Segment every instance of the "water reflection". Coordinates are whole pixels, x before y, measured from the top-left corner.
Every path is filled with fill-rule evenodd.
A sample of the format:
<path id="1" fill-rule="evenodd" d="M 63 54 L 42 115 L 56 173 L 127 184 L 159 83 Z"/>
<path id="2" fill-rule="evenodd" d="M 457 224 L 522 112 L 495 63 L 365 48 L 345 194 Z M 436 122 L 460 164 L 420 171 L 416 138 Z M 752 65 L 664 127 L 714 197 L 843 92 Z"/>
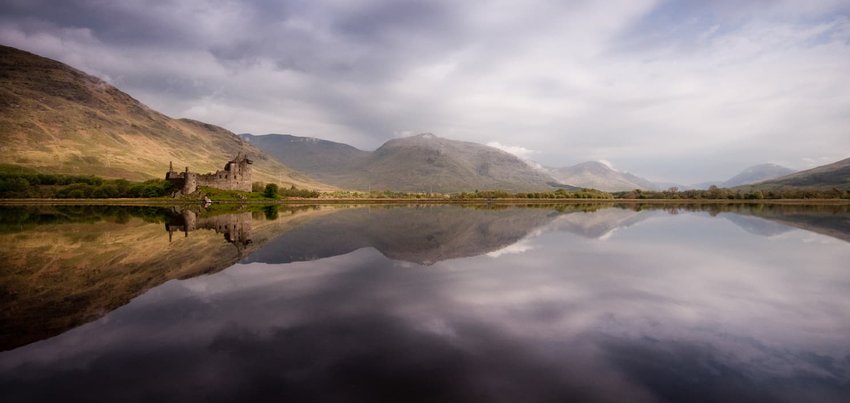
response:
<path id="1" fill-rule="evenodd" d="M 172 279 L 183 279 L 217 272 L 234 264 L 297 222 L 298 214 L 308 215 L 310 210 L 294 211 L 274 221 L 259 220 L 252 223 L 252 212 L 225 214 L 155 207 L 80 206 L 38 206 L 0 209 L 0 259 L 4 264 L 0 285 L 0 351 L 52 336 L 108 313 L 149 289 Z M 171 238 L 174 230 L 185 231 L 186 237 Z"/>
<path id="2" fill-rule="evenodd" d="M 208 217 L 198 217 L 198 212 L 188 209 L 182 209 L 179 213 L 176 209 L 172 209 L 173 213 L 165 224 L 165 228 L 168 233 L 169 238 L 169 242 L 172 242 L 174 232 L 183 232 L 186 238 L 189 236 L 189 232 L 201 229 L 208 230 L 212 230 L 219 234 L 223 234 L 225 241 L 234 245 L 239 256 L 243 255 L 246 247 L 252 244 L 251 231 L 251 224 L 252 216 L 250 212 L 237 213 L 231 214 L 224 214 Z"/>
<path id="3" fill-rule="evenodd" d="M 375 248 L 389 258 L 424 265 L 431 265 L 442 260 L 480 255 L 507 247 L 519 241 L 531 232 L 549 222 L 559 213 L 549 208 L 465 208 L 450 206 L 420 206 L 408 208 L 385 206 L 345 209 L 314 219 L 307 224 L 281 235 L 268 246 L 246 258 L 245 262 L 284 263 L 330 257 L 344 254 L 366 247 Z"/>
<path id="4" fill-rule="evenodd" d="M 593 206 L 495 209 L 446 206 L 410 208 L 329 208 L 299 211 L 258 212 L 235 214 L 249 221 L 250 242 L 241 261 L 211 275 L 166 282 L 102 318 L 52 338 L 0 354 L 0 389 L 5 401 L 62 400 L 78 396 L 90 401 L 162 400 L 423 401 L 809 401 L 844 402 L 850 394 L 850 291 L 847 207 Z M 237 258 L 232 243 L 223 240 L 235 217 L 219 216 L 222 231 L 195 231 L 170 243 L 162 223 L 174 223 L 173 229 L 200 227 L 201 216 L 193 222 L 169 214 L 153 219 L 159 248 L 172 248 L 183 241 L 210 238 L 232 259 Z M 24 234 L 72 233 L 80 223 L 38 225 L 2 234 L 9 242 Z M 119 226 L 146 228 L 147 221 L 132 217 Z M 108 220 L 85 224 L 116 232 L 115 223 Z M 137 251 L 148 259 L 152 248 Z M 89 242 L 104 242 L 102 234 Z"/>

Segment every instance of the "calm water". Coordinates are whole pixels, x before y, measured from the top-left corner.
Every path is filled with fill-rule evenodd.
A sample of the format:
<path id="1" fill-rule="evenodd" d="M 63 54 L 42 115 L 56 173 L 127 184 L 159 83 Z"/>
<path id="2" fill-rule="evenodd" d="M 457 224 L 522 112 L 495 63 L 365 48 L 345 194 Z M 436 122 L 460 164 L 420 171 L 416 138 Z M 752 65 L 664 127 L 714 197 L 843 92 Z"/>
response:
<path id="1" fill-rule="evenodd" d="M 153 208 L 42 207 L 0 209 L 0 400 L 5 401 L 147 401 L 562 402 L 850 402 L 850 214 L 847 207 L 736 207 L 644 208 L 586 205 L 554 207 L 477 208 L 452 206 L 267 208 L 228 214 Z"/>

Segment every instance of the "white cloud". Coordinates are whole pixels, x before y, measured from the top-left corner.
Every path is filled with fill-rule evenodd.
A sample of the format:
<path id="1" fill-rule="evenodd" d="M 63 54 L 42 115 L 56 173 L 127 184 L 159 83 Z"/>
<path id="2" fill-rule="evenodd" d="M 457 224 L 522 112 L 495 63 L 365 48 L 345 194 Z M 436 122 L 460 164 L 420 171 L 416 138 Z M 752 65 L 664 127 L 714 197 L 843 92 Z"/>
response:
<path id="1" fill-rule="evenodd" d="M 615 170 L 617 170 L 611 162 L 607 160 L 603 159 L 600 159 L 596 161 L 599 162 L 603 164 L 609 168 L 609 169 L 617 171 Z"/>
<path id="2" fill-rule="evenodd" d="M 492 141 L 487 143 L 488 146 L 493 147 L 512 154 L 522 159 L 526 160 L 538 152 L 521 146 L 513 146 L 502 144 L 496 141 Z"/>

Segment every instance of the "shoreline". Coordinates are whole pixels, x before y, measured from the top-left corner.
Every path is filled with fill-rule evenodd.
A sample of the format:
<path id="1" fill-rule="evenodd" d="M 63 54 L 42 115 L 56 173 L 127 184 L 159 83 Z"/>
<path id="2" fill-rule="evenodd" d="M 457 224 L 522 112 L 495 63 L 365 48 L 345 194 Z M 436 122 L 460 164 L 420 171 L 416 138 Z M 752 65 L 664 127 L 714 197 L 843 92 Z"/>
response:
<path id="1" fill-rule="evenodd" d="M 528 199 L 516 198 L 494 199 L 475 199 L 457 200 L 438 198 L 416 198 L 394 199 L 375 198 L 311 199 L 290 198 L 275 200 L 213 200 L 213 204 L 240 205 L 322 205 L 345 204 L 444 204 L 448 205 L 491 204 L 517 205 L 524 204 L 655 204 L 659 205 L 670 204 L 731 204 L 750 205 L 765 204 L 788 205 L 850 205 L 850 199 L 770 199 L 752 200 L 730 199 L 566 199 Z M 198 200 L 184 200 L 149 198 L 126 199 L 0 199 L 0 206 L 27 205 L 83 205 L 148 206 L 183 206 L 204 204 Z"/>

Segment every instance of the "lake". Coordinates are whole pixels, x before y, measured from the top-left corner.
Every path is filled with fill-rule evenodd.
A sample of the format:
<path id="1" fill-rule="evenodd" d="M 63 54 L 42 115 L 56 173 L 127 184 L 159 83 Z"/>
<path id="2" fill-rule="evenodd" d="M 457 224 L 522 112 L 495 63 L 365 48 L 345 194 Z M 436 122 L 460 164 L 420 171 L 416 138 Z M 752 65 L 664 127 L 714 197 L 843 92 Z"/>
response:
<path id="1" fill-rule="evenodd" d="M 586 204 L 544 206 L 454 205 L 254 207 L 231 211 L 148 207 L 64 206 L 0 207 L 0 399 L 4 402 L 64 401 L 529 402 L 850 402 L 850 209 L 846 206 L 756 205 L 636 205 Z"/>

